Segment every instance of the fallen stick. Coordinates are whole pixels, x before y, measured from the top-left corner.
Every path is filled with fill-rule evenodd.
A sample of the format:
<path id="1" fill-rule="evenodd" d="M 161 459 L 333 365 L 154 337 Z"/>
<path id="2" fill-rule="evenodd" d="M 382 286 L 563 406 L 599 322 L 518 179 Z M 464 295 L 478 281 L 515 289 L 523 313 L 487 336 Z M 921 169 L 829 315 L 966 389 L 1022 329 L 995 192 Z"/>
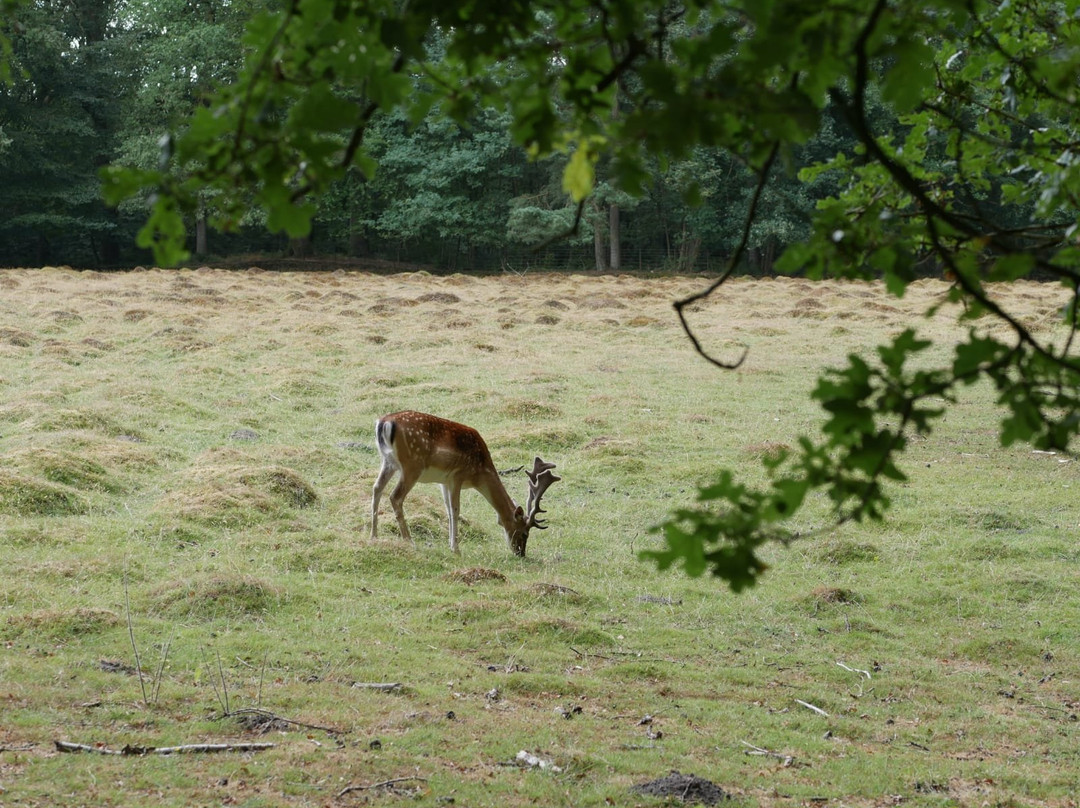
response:
<path id="1" fill-rule="evenodd" d="M 829 717 L 828 713 L 822 709 L 816 706 L 805 701 L 799 699 L 795 699 L 796 703 L 808 709 L 825 717 Z"/>
<path id="2" fill-rule="evenodd" d="M 403 687 L 402 682 L 373 683 L 353 682 L 351 686 L 353 688 L 367 689 L 388 692 L 394 691 Z"/>
<path id="3" fill-rule="evenodd" d="M 260 708 L 243 708 L 229 713 L 223 713 L 218 720 L 233 717 L 252 716 L 265 719 L 269 721 L 277 721 L 303 728 L 322 731 L 332 735 L 344 734 L 344 731 L 333 727 L 311 724 L 282 717 Z"/>
<path id="4" fill-rule="evenodd" d="M 162 747 L 126 745 L 120 749 L 111 749 L 107 747 L 82 744 L 56 740 L 55 747 L 59 752 L 68 753 L 86 752 L 106 755 L 129 756 L 142 756 L 152 754 L 160 755 L 227 752 L 246 752 L 261 751 L 274 748 L 276 743 L 254 743 L 250 742 L 206 744 L 195 744 L 167 747 Z"/>
<path id="5" fill-rule="evenodd" d="M 341 790 L 337 795 L 338 798 L 355 791 L 370 790 L 381 788 L 387 788 L 400 783 L 415 781 L 424 783 L 428 782 L 426 778 L 418 777 L 405 777 L 392 779 L 368 785 L 350 785 Z"/>
<path id="6" fill-rule="evenodd" d="M 869 680 L 872 678 L 870 672 L 866 670 L 858 669 L 850 667 L 844 663 L 837 661 L 836 665 L 847 671 L 858 674 L 863 675 Z"/>
<path id="7" fill-rule="evenodd" d="M 744 754 L 751 755 L 765 756 L 777 758 L 782 761 L 785 767 L 790 767 L 794 762 L 794 757 L 790 755 L 785 755 L 771 751 L 767 749 L 756 746 L 741 739 L 740 743 L 749 748 Z"/>

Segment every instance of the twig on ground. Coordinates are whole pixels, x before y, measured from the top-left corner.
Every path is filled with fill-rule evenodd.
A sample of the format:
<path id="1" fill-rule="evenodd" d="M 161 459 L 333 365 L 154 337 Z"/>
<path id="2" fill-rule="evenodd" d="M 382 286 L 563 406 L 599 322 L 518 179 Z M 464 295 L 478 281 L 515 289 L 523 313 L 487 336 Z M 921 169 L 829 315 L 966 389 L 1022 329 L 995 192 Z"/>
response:
<path id="1" fill-rule="evenodd" d="M 429 782 L 426 778 L 418 777 L 408 777 L 396 778 L 368 785 L 349 785 L 336 794 L 338 798 L 355 791 L 371 790 L 381 788 L 389 788 L 400 783 L 415 781 L 423 783 Z"/>
<path id="2" fill-rule="evenodd" d="M 611 657 L 610 657 L 595 653 L 584 653 L 580 651 L 572 646 L 568 646 L 576 655 L 582 658 L 594 657 L 611 661 Z"/>
<path id="3" fill-rule="evenodd" d="M 337 735 L 344 734 L 343 730 L 332 727 L 317 725 L 298 721 L 282 717 L 264 709 L 260 708 L 245 708 L 226 714 L 222 714 L 217 720 L 222 720 L 226 718 L 249 715 L 264 718 L 268 721 L 278 721 L 298 727 L 315 730 L 322 731 L 332 735 Z"/>
<path id="4" fill-rule="evenodd" d="M 794 762 L 795 758 L 790 755 L 785 755 L 778 753 L 756 746 L 741 739 L 740 743 L 749 748 L 743 753 L 749 755 L 767 756 L 776 758 L 782 761 L 785 767 L 790 767 Z"/>
<path id="5" fill-rule="evenodd" d="M 812 704 L 805 701 L 799 699 L 795 699 L 796 703 L 807 708 L 816 713 L 825 717 L 829 717 L 828 713 L 822 709 Z"/>
<path id="6" fill-rule="evenodd" d="M 234 751 L 245 752 L 260 751 L 275 748 L 275 743 L 219 743 L 193 744 L 168 747 L 162 747 L 126 745 L 120 749 L 111 749 L 104 746 L 80 744 L 58 740 L 54 743 L 57 751 L 65 753 L 87 752 L 105 755 L 128 756 L 142 756 L 151 754 L 162 755 L 200 753 L 210 753 Z"/>
<path id="7" fill-rule="evenodd" d="M 36 747 L 36 743 L 32 742 L 16 746 L 0 746 L 0 753 L 7 752 L 19 752 L 28 751 Z"/>
<path id="8" fill-rule="evenodd" d="M 353 682 L 351 688 L 367 689 L 386 692 L 391 692 L 403 687 L 403 683 L 399 682 L 375 683 Z"/>
<path id="9" fill-rule="evenodd" d="M 860 674 L 865 676 L 868 680 L 872 678 L 871 673 L 866 670 L 852 668 L 841 662 L 836 662 L 835 664 L 845 670 L 851 672 Z"/>

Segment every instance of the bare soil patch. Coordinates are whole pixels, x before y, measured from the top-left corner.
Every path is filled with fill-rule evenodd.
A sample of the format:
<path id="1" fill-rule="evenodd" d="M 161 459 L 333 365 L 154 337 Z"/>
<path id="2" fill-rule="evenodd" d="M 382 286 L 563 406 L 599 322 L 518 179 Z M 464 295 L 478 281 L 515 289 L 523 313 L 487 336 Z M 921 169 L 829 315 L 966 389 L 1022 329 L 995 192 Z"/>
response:
<path id="1" fill-rule="evenodd" d="M 716 805 L 732 798 L 730 794 L 710 781 L 692 774 L 684 774 L 673 770 L 669 775 L 633 787 L 632 791 L 639 794 L 669 799 L 677 799 L 686 804 Z"/>

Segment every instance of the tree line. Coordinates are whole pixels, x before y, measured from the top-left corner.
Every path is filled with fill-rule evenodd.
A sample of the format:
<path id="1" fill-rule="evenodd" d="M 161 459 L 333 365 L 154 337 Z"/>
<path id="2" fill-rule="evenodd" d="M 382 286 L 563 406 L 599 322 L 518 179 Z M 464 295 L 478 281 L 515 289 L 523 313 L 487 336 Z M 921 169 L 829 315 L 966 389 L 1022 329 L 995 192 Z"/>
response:
<path id="1" fill-rule="evenodd" d="M 447 117 L 443 108 L 379 110 L 364 133 L 365 156 L 378 166 L 371 173 L 356 165 L 330 182 L 317 200 L 308 235 L 289 238 L 249 196 L 203 188 L 184 217 L 186 250 L 197 260 L 264 253 L 303 257 L 315 253 L 378 258 L 457 270 L 555 268 L 720 270 L 741 239 L 745 212 L 757 181 L 744 156 L 720 147 L 699 144 L 676 159 L 650 159 L 639 196 L 620 189 L 610 158 L 596 159 L 594 189 L 580 212 L 563 185 L 570 149 L 562 148 L 535 159 L 513 138 L 514 118 L 508 110 L 479 105 L 460 118 Z M 134 266 L 154 259 L 135 243 L 153 193 L 145 190 L 112 207 L 102 200 L 101 170 L 112 163 L 148 171 L 171 159 L 170 145 L 208 105 L 216 88 L 235 82 L 251 45 L 244 43 L 247 22 L 276 6 L 273 0 L 33 0 L 5 12 L 2 32 L 9 42 L 9 73 L 0 95 L 0 265 Z M 833 178 L 797 179 L 798 168 L 856 149 L 854 132 L 836 117 L 789 156 L 791 164 L 761 198 L 741 269 L 766 273 L 786 246 L 807 237 L 815 204 L 836 190 Z M 620 115 L 632 110 L 643 80 L 628 74 L 617 88 Z M 423 45 L 436 58 L 448 45 L 435 30 Z M 333 114 L 315 102 L 303 110 L 313 120 Z M 882 127 L 900 126 L 883 105 L 877 111 Z M 433 79 L 418 71 L 407 78 L 420 90 Z M 268 115 L 289 115 L 289 110 L 271 109 Z"/>

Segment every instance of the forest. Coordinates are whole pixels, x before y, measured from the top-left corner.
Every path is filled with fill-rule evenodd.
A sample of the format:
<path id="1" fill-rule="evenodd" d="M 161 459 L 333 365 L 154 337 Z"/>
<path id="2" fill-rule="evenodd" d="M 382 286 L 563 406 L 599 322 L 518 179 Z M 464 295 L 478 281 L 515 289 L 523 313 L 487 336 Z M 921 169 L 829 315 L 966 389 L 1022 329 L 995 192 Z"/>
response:
<path id="1" fill-rule="evenodd" d="M 249 199 L 245 213 L 222 232 L 209 226 L 221 208 L 222 192 L 205 188 L 186 218 L 188 252 L 199 262 L 254 254 L 299 257 L 315 254 L 381 259 L 453 270 L 526 270 L 531 268 L 696 271 L 719 270 L 738 245 L 756 178 L 745 157 L 719 145 L 700 144 L 674 159 L 650 157 L 640 195 L 627 194 L 611 176 L 609 157 L 597 161 L 595 186 L 573 235 L 561 237 L 575 220 L 576 206 L 561 184 L 569 155 L 564 151 L 534 158 L 512 138 L 513 118 L 505 109 L 479 105 L 459 122 L 433 106 L 423 115 L 394 108 L 374 115 L 363 138 L 367 153 L 378 167 L 370 177 L 356 165 L 330 183 L 319 197 L 309 236 L 294 239 L 268 226 L 266 213 Z M 102 201 L 101 168 L 113 164 L 151 170 L 163 160 L 163 145 L 184 129 L 195 111 L 210 104 L 214 90 L 233 81 L 243 65 L 245 24 L 260 12 L 274 11 L 274 0 L 39 0 L 23 4 L 3 23 L 10 47 L 8 80 L 0 88 L 0 260 L 2 266 L 72 265 L 78 267 L 119 268 L 151 263 L 150 251 L 135 246 L 136 234 L 147 218 L 147 191 L 112 207 Z M 857 135 L 834 107 L 826 108 L 817 133 L 793 149 L 761 197 L 740 270 L 766 273 L 785 247 L 808 237 L 815 204 L 838 190 L 838 177 L 828 174 L 799 178 L 799 169 L 857 150 Z M 626 73 L 618 82 L 617 114 L 626 114 L 639 101 L 641 77 Z M 876 130 L 901 130 L 898 116 L 875 95 L 870 104 Z M 424 44 L 430 52 L 446 46 L 434 33 Z M 418 73 L 409 79 L 418 86 L 429 79 Z"/>

